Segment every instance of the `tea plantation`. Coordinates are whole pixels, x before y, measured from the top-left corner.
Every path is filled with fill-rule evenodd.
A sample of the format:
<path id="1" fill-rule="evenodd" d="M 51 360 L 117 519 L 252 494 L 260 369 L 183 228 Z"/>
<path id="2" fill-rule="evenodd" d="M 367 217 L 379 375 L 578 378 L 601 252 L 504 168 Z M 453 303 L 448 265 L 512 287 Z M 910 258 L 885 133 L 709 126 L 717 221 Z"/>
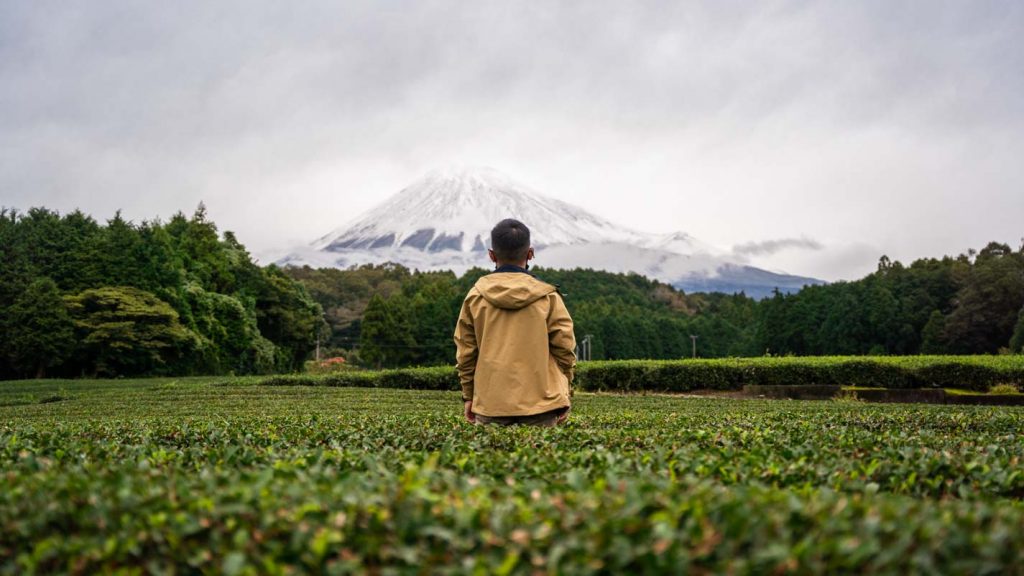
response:
<path id="1" fill-rule="evenodd" d="M 202 378 L 124 381 L 0 382 L 0 573 L 66 572 L 245 573 L 476 573 L 480 574 L 673 573 L 1024 573 L 1024 409 L 1009 407 L 878 405 L 849 401 L 797 402 L 577 392 L 568 425 L 555 429 L 478 427 L 461 420 L 458 392 L 315 386 L 264 386 L 248 379 Z"/>

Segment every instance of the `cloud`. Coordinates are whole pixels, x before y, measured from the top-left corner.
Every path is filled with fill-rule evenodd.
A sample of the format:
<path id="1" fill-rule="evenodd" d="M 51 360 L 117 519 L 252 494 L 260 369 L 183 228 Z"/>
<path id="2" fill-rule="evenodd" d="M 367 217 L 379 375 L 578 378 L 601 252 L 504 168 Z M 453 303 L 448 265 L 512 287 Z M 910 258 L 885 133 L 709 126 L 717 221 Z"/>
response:
<path id="1" fill-rule="evenodd" d="M 735 245 L 732 250 L 735 254 L 746 256 L 763 256 L 772 255 L 784 250 L 796 249 L 801 250 L 811 250 L 816 251 L 824 249 L 824 245 L 818 241 L 811 238 L 803 237 L 799 238 L 787 238 L 773 239 L 757 242 L 751 242 Z"/>
<path id="2" fill-rule="evenodd" d="M 824 256 L 844 243 L 867 242 L 894 258 L 940 255 L 1020 237 L 1024 142 L 1024 3 L 1015 0 L 929 3 L 927 8 L 883 0 L 767 3 L 563 0 L 524 5 L 496 0 L 383 3 L 370 0 L 310 1 L 300 10 L 273 0 L 180 1 L 145 5 L 123 0 L 100 0 L 78 7 L 42 0 L 0 4 L 0 206 L 81 209 L 103 220 L 122 208 L 127 219 L 165 217 L 205 201 L 212 219 L 258 254 L 319 237 L 441 164 L 489 164 L 544 192 L 631 227 L 657 232 L 683 230 L 713 245 L 730 246 L 752 237 L 782 240 L 738 245 L 737 257 L 782 258 L 793 273 L 851 279 L 863 269 L 858 256 L 836 267 Z M 828 250 L 792 243 L 792 239 L 825 238 Z"/>

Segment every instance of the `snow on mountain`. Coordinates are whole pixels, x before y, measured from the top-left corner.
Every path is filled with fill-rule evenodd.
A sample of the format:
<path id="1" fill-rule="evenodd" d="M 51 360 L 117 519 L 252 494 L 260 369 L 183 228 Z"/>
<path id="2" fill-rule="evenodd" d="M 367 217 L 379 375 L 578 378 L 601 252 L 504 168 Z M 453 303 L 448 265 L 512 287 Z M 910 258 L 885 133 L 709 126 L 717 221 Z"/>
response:
<path id="1" fill-rule="evenodd" d="M 529 226 L 536 255 L 535 265 L 554 268 L 591 268 L 617 272 L 635 272 L 670 283 L 687 291 L 746 291 L 749 295 L 764 296 L 775 287 L 787 292 L 818 280 L 777 274 L 728 262 L 726 254 L 686 233 L 652 234 L 623 227 L 568 203 L 539 193 L 491 168 L 451 168 L 431 172 L 355 220 L 278 260 L 278 264 L 344 268 L 370 263 L 396 262 L 417 270 L 449 269 L 459 273 L 475 266 L 491 267 L 486 254 L 493 225 L 505 218 L 516 218 Z"/>
<path id="2" fill-rule="evenodd" d="M 314 248 L 335 252 L 347 249 L 375 249 L 409 247 L 430 252 L 453 250 L 459 252 L 484 251 L 489 244 L 489 233 L 495 223 L 512 215 L 530 226 L 533 242 L 537 248 L 549 245 L 586 243 L 599 239 L 637 243 L 657 240 L 641 233 L 623 228 L 572 205 L 539 193 L 490 168 L 449 168 L 430 173 L 356 220 L 314 242 Z"/>

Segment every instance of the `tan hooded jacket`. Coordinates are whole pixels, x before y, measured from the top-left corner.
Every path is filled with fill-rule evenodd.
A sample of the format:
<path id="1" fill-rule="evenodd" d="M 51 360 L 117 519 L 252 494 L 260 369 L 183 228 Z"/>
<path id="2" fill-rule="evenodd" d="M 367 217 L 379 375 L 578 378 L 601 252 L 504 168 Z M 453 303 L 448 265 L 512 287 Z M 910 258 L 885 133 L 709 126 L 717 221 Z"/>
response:
<path id="1" fill-rule="evenodd" d="M 472 400 L 472 412 L 486 416 L 514 416 L 538 414 L 570 405 L 570 385 L 574 375 L 576 361 L 573 322 L 556 287 L 521 272 L 497 272 L 481 277 L 471 289 L 464 300 L 454 335 L 457 351 L 457 364 L 464 400 Z"/>

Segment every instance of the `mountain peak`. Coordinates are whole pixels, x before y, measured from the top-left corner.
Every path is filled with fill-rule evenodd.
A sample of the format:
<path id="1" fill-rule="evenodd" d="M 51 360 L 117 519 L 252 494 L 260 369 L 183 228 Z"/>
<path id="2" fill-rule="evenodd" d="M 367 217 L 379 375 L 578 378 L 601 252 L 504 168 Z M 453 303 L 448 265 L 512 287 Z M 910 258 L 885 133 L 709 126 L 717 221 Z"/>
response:
<path id="1" fill-rule="evenodd" d="M 538 265 L 554 268 L 588 268 L 645 274 L 688 290 L 745 290 L 749 294 L 768 295 L 775 286 L 790 289 L 818 281 L 802 277 L 778 275 L 751 267 L 731 265 L 726 255 L 684 232 L 657 234 L 622 227 L 573 205 L 537 192 L 490 167 L 450 166 L 429 172 L 356 220 L 280 260 L 279 264 L 313 263 L 343 268 L 358 264 L 394 262 L 420 270 L 448 269 L 460 273 L 475 266 L 488 266 L 487 250 L 493 225 L 506 218 L 517 218 L 529 227 Z"/>
<path id="2" fill-rule="evenodd" d="M 492 168 L 471 166 L 451 166 L 429 172 L 354 222 L 316 241 L 312 247 L 330 252 L 370 249 L 406 249 L 430 252 L 450 251 L 463 252 L 482 252 L 488 247 L 491 228 L 502 219 L 515 218 L 530 226 L 533 244 L 538 247 L 553 244 L 574 244 L 599 241 L 641 240 L 642 234 L 625 229 L 577 207 L 537 192 Z"/>

